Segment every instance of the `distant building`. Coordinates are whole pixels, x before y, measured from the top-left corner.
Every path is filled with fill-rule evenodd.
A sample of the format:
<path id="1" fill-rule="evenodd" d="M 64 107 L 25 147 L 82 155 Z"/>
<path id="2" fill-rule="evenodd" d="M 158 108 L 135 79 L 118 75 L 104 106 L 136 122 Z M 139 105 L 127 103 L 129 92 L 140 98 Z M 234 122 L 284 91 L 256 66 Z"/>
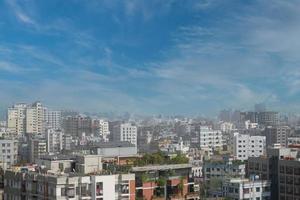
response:
<path id="1" fill-rule="evenodd" d="M 258 157 L 265 154 L 266 148 L 266 137 L 264 136 L 252 136 L 244 134 L 241 134 L 235 133 L 233 147 L 234 147 L 233 152 L 236 159 L 241 160 L 243 161 L 248 160 L 249 157 Z"/>
<path id="2" fill-rule="evenodd" d="M 266 127 L 264 131 L 263 130 L 262 135 L 266 136 L 266 143 L 269 148 L 275 144 L 279 144 L 283 147 L 286 147 L 288 142 L 288 140 L 287 142 L 291 130 L 289 126 L 268 126 L 270 127 Z"/>
<path id="3" fill-rule="evenodd" d="M 44 108 L 44 118 L 45 128 L 50 128 L 56 130 L 61 129 L 62 127 L 62 116 L 61 111 L 57 111 L 48 109 L 49 108 Z"/>
<path id="4" fill-rule="evenodd" d="M 26 109 L 27 105 L 25 104 L 16 104 L 11 107 L 8 108 L 7 113 L 7 127 L 14 133 L 18 135 L 20 135 L 25 134 L 26 130 Z"/>
<path id="5" fill-rule="evenodd" d="M 199 136 L 199 140 L 200 148 L 203 149 L 208 149 L 212 152 L 213 150 L 220 149 L 223 147 L 223 143 L 222 132 L 219 130 L 214 130 L 210 127 L 206 126 L 201 126 L 200 129 Z"/>
<path id="6" fill-rule="evenodd" d="M 119 123 L 113 127 L 113 140 L 117 142 L 120 141 L 127 141 L 136 146 L 137 146 L 137 127 L 133 125 L 130 123 Z"/>
<path id="7" fill-rule="evenodd" d="M 72 135 L 70 136 L 76 137 L 81 136 L 84 132 L 85 134 L 86 135 L 91 135 L 93 131 L 92 124 L 92 120 L 90 117 L 80 116 L 69 116 L 63 119 L 63 128 L 66 135 Z"/>
<path id="8" fill-rule="evenodd" d="M 259 112 L 258 115 L 258 123 L 263 125 L 266 126 L 274 126 L 278 125 L 279 121 L 278 112 L 268 111 L 264 112 Z"/>
<path id="9" fill-rule="evenodd" d="M 40 102 L 36 102 L 26 108 L 26 133 L 37 134 L 42 134 L 44 130 L 44 110 L 42 105 Z"/>
<path id="10" fill-rule="evenodd" d="M 64 141 L 63 140 L 64 133 L 61 130 L 47 129 L 46 133 L 47 151 L 49 153 L 59 153 L 63 148 Z"/>
<path id="11" fill-rule="evenodd" d="M 45 139 L 44 138 L 30 137 L 29 136 L 28 147 L 28 151 L 29 155 L 28 156 L 28 160 L 29 162 L 34 163 L 35 161 L 35 159 L 37 159 L 41 156 L 47 154 L 47 143 Z"/>
<path id="12" fill-rule="evenodd" d="M 107 121 L 100 119 L 97 119 L 93 120 L 93 131 L 96 136 L 100 136 L 105 142 L 109 141 L 109 137 L 110 133 L 109 129 L 109 125 L 108 121 Z"/>

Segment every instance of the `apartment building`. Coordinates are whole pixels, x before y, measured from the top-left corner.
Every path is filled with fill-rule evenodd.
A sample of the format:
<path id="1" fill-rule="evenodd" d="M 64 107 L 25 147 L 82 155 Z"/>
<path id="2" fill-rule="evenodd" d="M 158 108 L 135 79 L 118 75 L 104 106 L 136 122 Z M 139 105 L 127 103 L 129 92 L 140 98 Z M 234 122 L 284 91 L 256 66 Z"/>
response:
<path id="1" fill-rule="evenodd" d="M 26 130 L 26 109 L 27 105 L 23 103 L 21 104 L 16 104 L 11 107 L 8 108 L 7 113 L 7 127 L 11 132 L 16 134 L 19 135 L 25 134 Z"/>
<path id="2" fill-rule="evenodd" d="M 279 193 L 279 199 L 281 200 L 285 200 L 294 199 L 292 200 L 300 199 L 300 161 L 298 160 L 293 159 L 289 157 L 285 157 L 287 158 L 280 159 L 278 163 L 278 169 L 279 181 L 278 185 L 279 185 L 278 189 Z"/>
<path id="3" fill-rule="evenodd" d="M 27 106 L 26 111 L 26 133 L 37 134 L 42 134 L 44 130 L 44 108 L 43 108 L 41 103 L 40 102 L 36 102 L 31 105 L 32 106 Z"/>
<path id="4" fill-rule="evenodd" d="M 4 170 L 8 169 L 10 167 L 18 162 L 18 141 L 13 139 L 0 139 L 0 167 Z"/>
<path id="5" fill-rule="evenodd" d="M 241 178 L 235 179 L 230 179 L 225 182 L 223 186 L 223 195 L 224 197 L 236 200 L 247 200 L 245 199 L 252 200 L 271 200 L 270 185 L 270 181 L 256 179 L 253 177 L 250 179 L 239 179 Z"/>
<path id="6" fill-rule="evenodd" d="M 61 111 L 52 110 L 50 109 L 45 107 L 44 110 L 44 118 L 45 128 L 50 128 L 55 130 L 59 130 L 62 129 L 62 116 Z"/>
<path id="7" fill-rule="evenodd" d="M 235 159 L 244 161 L 249 159 L 247 158 L 251 157 L 258 157 L 265 154 L 266 150 L 266 137 L 264 136 L 251 136 L 246 134 L 242 134 L 236 133 L 235 134 L 233 141 L 233 153 L 235 157 Z"/>
<path id="8" fill-rule="evenodd" d="M 137 127 L 133 125 L 130 123 L 119 123 L 113 127 L 113 140 L 116 142 L 121 141 L 125 141 L 129 142 L 134 145 L 137 146 Z"/>
<path id="9" fill-rule="evenodd" d="M 279 185 L 280 180 L 279 179 L 280 175 L 279 168 L 279 163 L 283 159 L 287 158 L 288 159 L 296 159 L 298 152 L 288 148 L 274 147 L 272 147 L 267 149 L 267 154 L 266 156 L 258 157 L 249 157 L 247 170 L 248 172 L 248 176 L 254 175 L 258 175 L 262 180 L 267 180 L 271 181 L 271 199 L 273 200 L 284 199 L 286 198 L 281 198 L 286 194 L 284 193 L 286 192 L 282 193 L 280 198 L 279 195 L 280 183 Z M 297 165 L 300 166 L 300 162 L 296 162 Z M 284 172 L 282 171 L 281 173 L 285 173 L 285 170 Z M 282 166 L 284 163 L 283 161 Z"/>
<path id="10" fill-rule="evenodd" d="M 136 198 L 139 199 L 149 200 L 156 199 L 167 199 L 174 200 L 178 199 L 199 200 L 199 191 L 197 191 L 194 181 L 192 177 L 192 165 L 188 164 L 176 164 L 172 165 L 158 165 L 139 167 L 133 167 L 132 171 L 136 176 Z"/>
<path id="11" fill-rule="evenodd" d="M 64 145 L 64 135 L 63 131 L 62 131 L 58 129 L 47 129 L 46 132 L 45 137 L 46 135 L 47 148 L 47 152 L 50 153 L 58 153 L 63 149 Z"/>
<path id="12" fill-rule="evenodd" d="M 135 200 L 135 178 L 134 174 L 124 174 L 102 175 L 93 175 L 63 174 L 46 174 L 35 172 L 29 172 L 25 173 L 21 172 L 8 171 L 5 173 L 4 192 L 4 198 L 8 200 L 27 199 L 35 199 L 39 200 L 50 199 L 59 199 L 59 200 L 76 199 L 110 200 Z"/>
<path id="13" fill-rule="evenodd" d="M 199 136 L 199 144 L 201 149 L 208 149 L 212 152 L 213 150 L 220 149 L 223 147 L 223 136 L 221 131 L 219 130 L 214 130 L 210 127 L 206 126 L 202 126 L 200 127 Z"/>
<path id="14" fill-rule="evenodd" d="M 100 119 L 94 119 L 93 122 L 93 130 L 95 131 L 93 131 L 95 135 L 100 136 L 103 140 L 103 141 L 107 142 L 109 139 L 110 132 L 109 129 L 109 125 L 108 121 L 107 121 Z"/>

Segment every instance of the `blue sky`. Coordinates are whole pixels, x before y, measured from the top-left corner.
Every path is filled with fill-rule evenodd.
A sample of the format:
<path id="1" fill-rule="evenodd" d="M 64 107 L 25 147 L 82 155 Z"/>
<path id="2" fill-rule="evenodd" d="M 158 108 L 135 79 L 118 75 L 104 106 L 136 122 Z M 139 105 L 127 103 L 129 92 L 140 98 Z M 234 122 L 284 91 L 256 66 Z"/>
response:
<path id="1" fill-rule="evenodd" d="M 195 114 L 214 115 L 219 110 L 225 108 L 249 109 L 256 103 L 267 101 L 272 109 L 287 112 L 298 112 L 300 99 L 300 14 L 299 10 L 300 0 L 230 0 L 226 1 L 216 0 L 98 0 L 81 1 L 77 0 L 59 1 L 5 0 L 0 2 L 0 100 L 2 108 L 17 102 L 30 102 L 37 99 L 52 107 L 76 109 L 82 111 L 114 111 L 150 114 L 158 113 L 169 114 Z"/>

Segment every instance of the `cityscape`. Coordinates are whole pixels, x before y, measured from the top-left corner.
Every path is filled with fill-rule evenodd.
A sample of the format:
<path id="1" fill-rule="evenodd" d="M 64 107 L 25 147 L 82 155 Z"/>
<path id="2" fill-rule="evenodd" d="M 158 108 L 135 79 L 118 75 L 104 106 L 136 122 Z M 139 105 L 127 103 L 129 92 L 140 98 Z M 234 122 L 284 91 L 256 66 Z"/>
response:
<path id="1" fill-rule="evenodd" d="M 48 1 L 26 0 L 2 0 L 0 4 L 0 200 L 300 200 L 300 11 L 300 0 L 230 0 L 226 1 L 210 0 L 54 0 Z"/>

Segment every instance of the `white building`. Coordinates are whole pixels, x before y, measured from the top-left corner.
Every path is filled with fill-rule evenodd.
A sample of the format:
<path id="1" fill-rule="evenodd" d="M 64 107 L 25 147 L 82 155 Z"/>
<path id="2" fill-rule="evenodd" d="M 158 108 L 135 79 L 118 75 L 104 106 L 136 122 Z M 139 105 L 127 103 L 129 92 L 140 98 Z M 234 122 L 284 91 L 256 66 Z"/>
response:
<path id="1" fill-rule="evenodd" d="M 48 109 L 49 108 L 44 108 L 44 118 L 45 128 L 51 128 L 55 130 L 61 129 L 62 127 L 62 118 L 61 111 L 57 111 Z"/>
<path id="2" fill-rule="evenodd" d="M 202 126 L 200 127 L 199 140 L 200 148 L 203 149 L 208 149 L 211 151 L 222 148 L 223 144 L 222 132 L 219 130 L 214 130 L 210 127 L 206 126 Z"/>
<path id="3" fill-rule="evenodd" d="M 96 130 L 96 134 L 99 136 L 106 142 L 109 140 L 110 131 L 109 130 L 109 125 L 108 121 L 107 121 L 100 119 L 96 119 L 94 120 L 93 121 L 93 125 L 94 125 Z"/>
<path id="4" fill-rule="evenodd" d="M 135 174 L 124 174 L 102 175 L 97 174 L 93 175 L 73 175 L 71 176 L 67 174 L 42 174 L 35 172 L 24 173 L 20 172 L 9 171 L 5 173 L 4 194 L 4 199 L 20 199 L 21 193 L 27 199 L 31 199 L 32 195 L 39 199 L 57 199 L 61 200 L 74 199 L 113 200 L 128 199 L 126 200 L 135 199 Z M 21 185 L 26 185 L 26 189 L 22 190 Z"/>
<path id="5" fill-rule="evenodd" d="M 63 148 L 64 138 L 63 139 L 64 134 L 61 130 L 47 129 L 46 133 L 47 151 L 49 153 L 56 153 L 60 152 Z"/>
<path id="6" fill-rule="evenodd" d="M 248 157 L 258 157 L 265 154 L 266 148 L 266 137 L 264 136 L 252 136 L 245 134 L 243 134 L 235 133 L 233 144 L 233 152 L 236 159 L 244 161 L 244 160 L 248 160 Z"/>
<path id="7" fill-rule="evenodd" d="M 116 141 L 127 141 L 137 146 L 137 127 L 133 125 L 130 123 L 124 123 L 116 125 L 113 128 L 113 140 Z"/>
<path id="8" fill-rule="evenodd" d="M 7 128 L 11 130 L 11 132 L 12 132 L 18 135 L 24 134 L 26 130 L 26 106 L 28 105 L 21 103 L 23 104 L 16 104 L 11 107 L 8 108 L 7 113 Z"/>
<path id="9" fill-rule="evenodd" d="M 221 122 L 220 125 L 220 129 L 221 131 L 229 133 L 230 132 L 234 129 L 234 124 L 229 122 Z"/>
<path id="10" fill-rule="evenodd" d="M 26 133 L 38 134 L 42 134 L 44 129 L 42 128 L 44 128 L 43 123 L 44 125 L 44 110 L 41 103 L 40 102 L 36 102 L 31 105 L 32 106 L 27 106 L 26 111 Z"/>
<path id="11" fill-rule="evenodd" d="M 0 158 L 1 164 L 0 162 L 0 167 L 5 170 L 11 166 L 17 163 L 18 159 L 18 142 L 17 140 L 9 139 L 1 139 L 0 142 Z"/>
<path id="12" fill-rule="evenodd" d="M 223 187 L 224 198 L 225 197 L 227 197 L 231 199 L 242 200 L 247 199 L 252 200 L 256 200 L 261 199 L 259 200 L 270 199 L 270 190 L 271 181 L 259 180 L 254 179 L 252 180 L 246 179 L 242 179 L 238 178 L 239 179 L 231 179 L 226 181 Z"/>

